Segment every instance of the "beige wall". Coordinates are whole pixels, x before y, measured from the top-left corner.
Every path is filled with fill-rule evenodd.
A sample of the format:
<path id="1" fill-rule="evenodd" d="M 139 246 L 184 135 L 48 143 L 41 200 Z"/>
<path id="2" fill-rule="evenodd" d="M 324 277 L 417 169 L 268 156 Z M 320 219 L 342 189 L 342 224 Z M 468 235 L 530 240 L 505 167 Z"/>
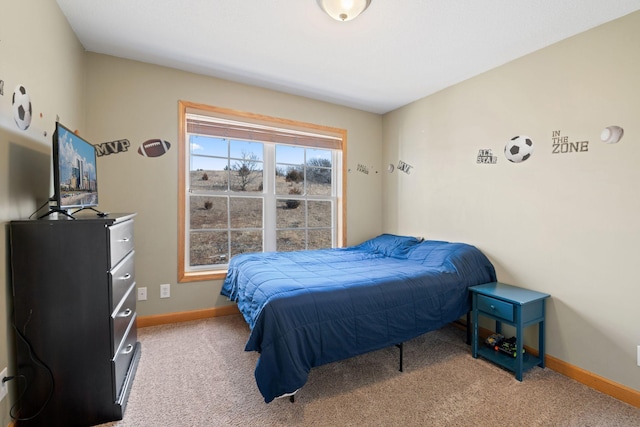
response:
<path id="1" fill-rule="evenodd" d="M 129 151 L 100 157 L 98 161 L 100 208 L 112 212 L 136 211 L 136 274 L 137 284 L 148 288 L 148 300 L 137 303 L 141 316 L 208 308 L 228 304 L 226 298 L 219 296 L 221 280 L 196 283 L 177 283 L 177 237 L 178 99 L 238 110 L 347 129 L 347 166 L 352 171 L 347 174 L 347 235 L 349 243 L 357 243 L 381 233 L 381 173 L 374 173 L 381 160 L 381 116 L 312 100 L 175 70 L 97 54 L 87 54 L 87 124 L 89 140 L 95 144 L 127 138 L 131 144 Z M 162 138 L 173 144 L 168 153 L 158 158 L 146 158 L 136 153 L 140 143 L 152 138 Z M 171 284 L 171 299 L 159 299 L 159 286 L 164 283 Z M 358 163 L 375 167 L 367 174 L 356 172 Z"/>
<path id="2" fill-rule="evenodd" d="M 383 230 L 475 244 L 493 260 L 501 281 L 551 294 L 547 315 L 547 354 L 640 391 L 640 369 L 636 364 L 636 349 L 640 342 L 639 314 L 640 288 L 636 266 L 640 258 L 640 192 L 640 124 L 640 16 L 637 12 L 522 58 L 383 116 L 383 164 L 405 161 L 413 166 L 410 174 L 385 173 L 383 183 Z M 516 134 L 532 137 L 536 148 L 530 160 L 519 164 L 508 162 L 502 153 L 505 143 Z M 558 131 L 570 141 L 588 141 L 588 152 L 553 154 L 552 132 Z M 600 133 L 608 125 L 621 125 L 626 133 L 618 144 L 607 145 L 600 141 Z M 475 164 L 479 149 L 491 149 L 498 159 L 495 165 Z M 526 339 L 535 346 L 534 336 L 530 330 Z"/>
<path id="3" fill-rule="evenodd" d="M 139 303 L 139 315 L 147 315 L 193 310 L 229 304 L 224 298 L 218 297 L 221 281 L 177 284 L 177 155 L 178 99 L 348 129 L 347 164 L 349 168 L 347 194 L 349 205 L 347 220 L 348 244 L 355 243 L 381 233 L 381 174 L 375 173 L 381 158 L 381 116 L 302 98 L 126 60 L 85 52 L 54 2 L 20 2 L 0 0 L 5 12 L 0 35 L 0 79 L 4 81 L 4 96 L 0 96 L 0 219 L 0 238 L 5 244 L 0 245 L 0 282 L 5 291 L 0 294 L 0 369 L 8 365 L 10 375 L 14 370 L 13 337 L 10 324 L 11 288 L 8 263 L 8 221 L 27 217 L 50 196 L 51 138 L 56 118 L 95 144 L 123 139 L 131 141 L 130 151 L 98 158 L 100 209 L 112 212 L 136 212 L 136 275 L 139 286 L 147 286 L 149 301 Z M 13 120 L 11 96 L 17 84 L 23 84 L 30 94 L 34 115 L 31 125 L 26 131 L 19 130 Z M 136 153 L 140 143 L 156 136 L 174 144 L 168 154 L 156 159 L 144 158 Z M 0 402 L 0 426 L 10 423 L 9 408 L 14 398 Z M 159 300 L 160 283 L 172 283 L 172 298 Z M 356 172 L 357 163 L 367 165 L 373 171 L 368 175 Z M 25 28 L 38 28 L 37 32 L 24 32 Z M 22 19 L 6 19 L 19 15 Z"/>
<path id="4" fill-rule="evenodd" d="M 384 231 L 471 242 L 483 249 L 496 265 L 500 280 L 552 293 L 548 316 L 548 350 L 551 355 L 630 387 L 640 390 L 639 368 L 635 366 L 635 350 L 640 341 L 635 305 L 640 292 L 631 268 L 640 256 L 634 243 L 640 236 L 638 222 L 640 202 L 634 187 L 640 178 L 638 138 L 640 55 L 633 42 L 639 39 L 640 12 L 543 50 L 386 115 L 380 116 L 298 97 L 83 51 L 55 2 L 0 0 L 3 11 L 0 30 L 0 79 L 4 81 L 4 95 L 0 97 L 0 241 L 0 283 L 5 290 L 0 295 L 0 368 L 13 368 L 13 335 L 10 329 L 11 290 L 8 270 L 7 221 L 29 216 L 49 195 L 51 133 L 56 116 L 95 144 L 122 139 L 131 140 L 130 151 L 98 158 L 102 210 L 139 212 L 136 222 L 137 281 L 149 289 L 149 301 L 138 303 L 141 316 L 213 307 L 227 302 L 218 296 L 220 281 L 177 284 L 177 103 L 179 99 L 348 129 L 348 244 L 356 243 Z M 10 99 L 16 84 L 25 84 L 31 96 L 35 116 L 29 129 L 21 132 L 13 122 Z M 533 159 L 520 165 L 509 164 L 501 154 L 505 140 L 519 133 L 531 135 L 537 145 Z M 590 140 L 588 153 L 551 155 L 551 133 L 557 129 L 572 140 Z M 139 143 L 158 136 L 174 144 L 167 155 L 152 160 L 136 154 Z M 625 136 L 617 146 L 599 143 L 600 130 L 611 123 L 625 126 Z M 497 165 L 477 165 L 474 160 L 480 148 L 491 148 L 499 158 Z M 402 160 L 414 166 L 410 174 L 386 173 L 386 165 Z M 0 402 L 0 424 L 8 425 L 11 398 Z M 172 283 L 172 298 L 159 300 L 160 283 Z M 358 163 L 369 167 L 370 174 L 357 173 Z"/>
<path id="5" fill-rule="evenodd" d="M 14 345 L 14 336 L 11 324 L 11 289 L 8 262 L 8 221 L 27 217 L 50 197 L 51 137 L 54 127 L 56 116 L 75 128 L 83 128 L 84 112 L 83 105 L 84 51 L 55 2 L 0 0 L 0 78 L 4 83 L 4 95 L 0 96 L 0 223 L 0 289 L 0 369 L 7 367 L 9 375 L 15 374 Z M 20 130 L 13 121 L 12 100 L 13 91 L 17 85 L 25 86 L 30 97 L 34 116 L 27 130 Z M 9 409 L 14 400 L 14 384 L 10 384 L 11 398 L 5 398 L 0 404 L 0 425 L 6 426 L 10 423 Z"/>

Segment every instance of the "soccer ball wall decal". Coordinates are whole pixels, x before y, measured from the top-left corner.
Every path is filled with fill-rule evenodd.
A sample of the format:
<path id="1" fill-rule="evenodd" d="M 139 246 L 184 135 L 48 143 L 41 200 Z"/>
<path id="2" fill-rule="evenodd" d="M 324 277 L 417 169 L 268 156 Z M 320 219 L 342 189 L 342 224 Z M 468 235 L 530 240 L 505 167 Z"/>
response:
<path id="1" fill-rule="evenodd" d="M 31 123 L 32 113 L 32 107 L 29 95 L 24 86 L 18 85 L 13 92 L 12 104 L 15 122 L 19 129 L 24 130 L 28 129 Z"/>
<path id="2" fill-rule="evenodd" d="M 511 162 L 516 163 L 520 163 L 530 158 L 533 152 L 533 142 L 528 136 L 520 135 L 514 137 L 506 144 L 504 149 L 505 157 Z"/>

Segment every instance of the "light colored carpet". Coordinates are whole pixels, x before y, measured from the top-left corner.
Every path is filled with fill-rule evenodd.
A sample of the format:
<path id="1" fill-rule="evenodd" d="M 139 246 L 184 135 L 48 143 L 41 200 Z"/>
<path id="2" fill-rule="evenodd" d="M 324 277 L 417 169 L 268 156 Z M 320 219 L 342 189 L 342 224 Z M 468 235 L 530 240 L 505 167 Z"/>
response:
<path id="1" fill-rule="evenodd" d="M 558 426 L 640 426 L 640 409 L 595 391 L 554 371 L 536 367 L 525 373 L 523 382 L 517 381 L 512 374 L 482 359 L 473 359 L 464 340 L 464 332 L 450 326 L 405 343 L 404 372 L 398 372 L 398 349 L 393 347 L 312 369 L 307 383 L 298 393 L 294 404 L 285 398 L 265 404 L 255 384 L 253 372 L 258 354 L 243 351 L 250 330 L 239 315 L 139 329 L 139 338 L 142 344 L 142 355 L 123 421 L 103 424 L 104 427 L 217 426 Z"/>

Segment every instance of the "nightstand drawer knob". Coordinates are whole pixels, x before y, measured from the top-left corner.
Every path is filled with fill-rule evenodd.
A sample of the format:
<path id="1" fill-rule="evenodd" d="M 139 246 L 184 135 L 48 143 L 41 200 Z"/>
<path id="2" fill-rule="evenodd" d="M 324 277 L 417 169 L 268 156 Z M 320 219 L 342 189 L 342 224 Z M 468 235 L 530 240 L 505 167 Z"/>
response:
<path id="1" fill-rule="evenodd" d="M 495 310 L 497 308 L 493 305 L 490 305 L 491 310 Z"/>

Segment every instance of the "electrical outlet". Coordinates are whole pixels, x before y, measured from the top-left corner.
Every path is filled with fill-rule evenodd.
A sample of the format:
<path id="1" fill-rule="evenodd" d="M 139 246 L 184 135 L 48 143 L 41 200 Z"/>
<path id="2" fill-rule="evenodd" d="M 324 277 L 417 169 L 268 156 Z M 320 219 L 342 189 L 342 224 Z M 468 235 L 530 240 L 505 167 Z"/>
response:
<path id="1" fill-rule="evenodd" d="M 0 387 L 0 402 L 7 395 L 8 391 L 8 382 L 1 381 L 5 378 L 6 376 L 7 378 L 7 368 L 5 367 L 0 373 L 0 382 L 1 382 Z"/>
<path id="2" fill-rule="evenodd" d="M 161 284 L 160 287 L 160 298 L 169 298 L 170 296 L 170 284 Z"/>
<path id="3" fill-rule="evenodd" d="M 147 288 L 145 287 L 140 287 L 137 289 L 138 295 L 138 300 L 141 301 L 147 300 Z"/>

